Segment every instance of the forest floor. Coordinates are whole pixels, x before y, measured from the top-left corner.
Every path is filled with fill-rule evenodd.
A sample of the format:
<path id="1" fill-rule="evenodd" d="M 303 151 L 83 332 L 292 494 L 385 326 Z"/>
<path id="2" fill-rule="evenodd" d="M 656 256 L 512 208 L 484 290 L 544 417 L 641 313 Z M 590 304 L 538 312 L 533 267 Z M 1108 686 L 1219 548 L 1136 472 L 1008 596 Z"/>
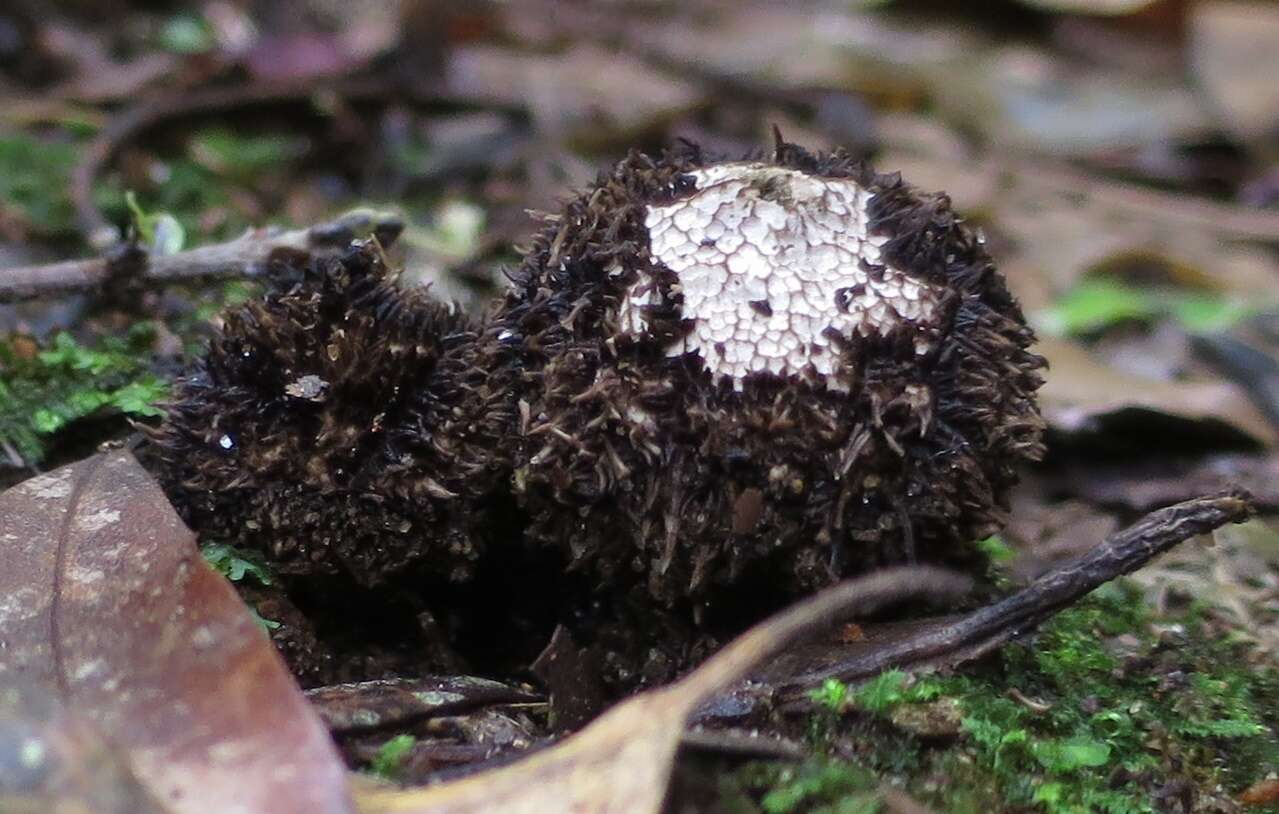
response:
<path id="1" fill-rule="evenodd" d="M 219 328 L 223 310 L 258 295 L 257 282 L 238 279 L 26 295 L 4 284 L 5 270 L 97 255 L 127 231 L 156 257 L 230 240 L 251 226 L 308 227 L 357 208 L 396 212 L 405 224 L 391 255 L 412 283 L 478 312 L 495 296 L 536 224 L 525 213 L 548 210 L 634 147 L 655 153 L 685 138 L 726 156 L 768 149 L 775 126 L 791 141 L 816 149 L 844 148 L 926 190 L 945 190 L 994 255 L 1037 332 L 1050 365 L 1041 398 L 1050 450 L 1014 493 L 1009 527 L 985 542 L 991 584 L 1008 593 L 1091 548 L 1152 509 L 1238 485 L 1254 495 L 1258 516 L 1182 545 L 1126 578 L 1107 584 L 1034 631 L 956 670 L 884 673 L 865 683 L 831 681 L 770 719 L 768 748 L 685 741 L 665 808 L 671 812 L 1279 811 L 1279 263 L 1279 101 L 1274 92 L 1279 6 L 1228 2 L 1000 2 L 971 18 L 937 3 L 636 3 L 353 4 L 345 10 L 324 2 L 160 4 L 70 4 L 56 14 L 22 1 L 0 11 L 0 488 L 81 459 L 158 419 L 171 386 Z M 469 719 L 344 740 L 351 766 L 411 785 L 541 739 L 546 721 L 537 704 L 504 702 Z M 205 540 L 205 558 L 232 580 L 276 641 L 288 640 L 269 565 L 251 554 Z M 496 676 L 520 693 L 538 694 L 526 676 Z"/>

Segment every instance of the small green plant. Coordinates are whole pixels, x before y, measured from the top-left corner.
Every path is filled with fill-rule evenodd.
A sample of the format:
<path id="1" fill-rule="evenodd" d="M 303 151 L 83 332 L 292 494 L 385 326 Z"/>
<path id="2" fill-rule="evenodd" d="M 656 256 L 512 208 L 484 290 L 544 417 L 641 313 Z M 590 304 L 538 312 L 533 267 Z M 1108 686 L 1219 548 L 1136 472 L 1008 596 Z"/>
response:
<path id="1" fill-rule="evenodd" d="M 942 694 L 942 685 L 937 681 L 929 678 L 915 679 L 900 670 L 889 670 L 856 689 L 853 694 L 853 700 L 859 708 L 872 712 L 883 712 L 901 703 L 924 703 L 934 700 Z"/>
<path id="2" fill-rule="evenodd" d="M 125 200 L 131 214 L 134 225 L 143 241 L 155 254 L 164 255 L 175 254 L 182 249 L 186 239 L 185 229 L 174 216 L 165 212 L 147 213 L 138 203 L 135 195 L 131 190 L 125 192 Z"/>
<path id="3" fill-rule="evenodd" d="M 1099 276 L 1085 279 L 1064 295 L 1055 304 L 1031 316 L 1036 328 L 1046 334 L 1062 336 L 1094 333 L 1123 322 L 1151 322 L 1165 318 L 1172 318 L 1189 330 L 1204 332 L 1223 329 L 1259 310 L 1256 305 L 1229 296 L 1169 286 L 1136 286 L 1112 277 Z"/>
<path id="4" fill-rule="evenodd" d="M 980 540 L 976 544 L 979 550 L 995 565 L 1002 565 L 1014 559 L 1017 553 L 998 535 L 994 535 Z"/>
<path id="5" fill-rule="evenodd" d="M 274 578 L 264 558 L 259 553 L 249 551 L 224 543 L 212 542 L 201 545 L 201 551 L 206 560 L 214 569 L 233 582 L 238 582 L 250 576 L 264 586 L 271 586 Z"/>
<path id="6" fill-rule="evenodd" d="M 260 614 L 255 608 L 249 608 L 251 614 L 255 623 L 268 635 L 273 631 L 279 629 L 283 626 L 281 622 L 263 617 Z"/>
<path id="7" fill-rule="evenodd" d="M 407 734 L 402 734 L 394 737 L 382 744 L 372 762 L 370 769 L 376 775 L 393 780 L 397 778 L 402 770 L 404 762 L 418 740 L 414 736 Z"/>
<path id="8" fill-rule="evenodd" d="M 865 769 L 842 761 L 814 757 L 799 764 L 781 766 L 759 763 L 746 765 L 722 790 L 727 798 L 737 797 L 735 809 L 775 814 L 874 814 L 882 810 L 876 776 Z"/>
<path id="9" fill-rule="evenodd" d="M 156 417 L 162 413 L 155 405 L 168 395 L 167 382 L 149 370 L 155 328 L 152 323 L 137 323 L 123 336 L 105 336 L 86 346 L 67 333 L 58 333 L 46 349 L 33 355 L 20 351 L 10 342 L 0 341 L 0 441 L 28 465 L 43 461 L 49 439 L 80 418 L 112 413 L 141 418 Z"/>
<path id="10" fill-rule="evenodd" d="M 846 684 L 835 679 L 826 679 L 819 688 L 811 692 L 810 697 L 815 703 L 833 712 L 842 712 L 848 697 L 848 688 Z"/>
<path id="11" fill-rule="evenodd" d="M 201 553 L 210 566 L 232 582 L 241 582 L 250 577 L 263 586 L 272 586 L 274 577 L 266 561 L 259 553 L 245 550 L 225 543 L 212 542 L 201 545 Z M 256 623 L 268 634 L 282 627 L 282 623 L 261 616 L 257 610 L 251 607 L 250 611 Z"/>

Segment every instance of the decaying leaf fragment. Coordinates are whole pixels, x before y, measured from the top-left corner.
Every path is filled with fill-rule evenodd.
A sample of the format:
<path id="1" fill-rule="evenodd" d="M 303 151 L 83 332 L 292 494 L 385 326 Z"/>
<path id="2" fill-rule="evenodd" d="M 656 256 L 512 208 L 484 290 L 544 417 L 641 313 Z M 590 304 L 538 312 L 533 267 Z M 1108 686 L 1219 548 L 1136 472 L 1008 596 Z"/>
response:
<path id="1" fill-rule="evenodd" d="M 0 494 L 0 630 L 0 690 L 28 685 L 50 690 L 60 704 L 93 724 L 122 754 L 147 791 L 171 812 L 346 812 L 350 807 L 343 766 L 325 730 L 232 587 L 205 564 L 194 543 L 194 535 L 183 525 L 156 484 L 128 453 L 115 450 L 34 478 Z"/>

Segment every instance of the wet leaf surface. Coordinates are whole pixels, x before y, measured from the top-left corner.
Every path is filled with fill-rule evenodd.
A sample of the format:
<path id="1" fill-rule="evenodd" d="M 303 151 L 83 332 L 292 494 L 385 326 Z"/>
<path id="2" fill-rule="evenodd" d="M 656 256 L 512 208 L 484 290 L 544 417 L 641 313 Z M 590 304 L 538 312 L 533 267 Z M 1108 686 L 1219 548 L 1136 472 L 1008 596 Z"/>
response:
<path id="1" fill-rule="evenodd" d="M 149 792 L 172 812 L 347 812 L 349 808 L 343 768 L 328 737 L 269 642 L 230 585 L 206 565 L 193 539 L 156 485 L 128 452 L 115 451 L 33 478 L 0 495 L 0 542 L 6 567 L 0 571 L 0 614 L 0 689 L 35 685 L 55 692 L 56 702 L 100 731 Z"/>
<path id="2" fill-rule="evenodd" d="M 0 791 L 0 810 L 9 814 L 34 814 L 38 812 L 89 811 L 98 814 L 159 814 L 167 810 L 140 783 L 123 751 L 114 746 L 82 713 L 62 707 L 44 687 L 0 682 Z"/>

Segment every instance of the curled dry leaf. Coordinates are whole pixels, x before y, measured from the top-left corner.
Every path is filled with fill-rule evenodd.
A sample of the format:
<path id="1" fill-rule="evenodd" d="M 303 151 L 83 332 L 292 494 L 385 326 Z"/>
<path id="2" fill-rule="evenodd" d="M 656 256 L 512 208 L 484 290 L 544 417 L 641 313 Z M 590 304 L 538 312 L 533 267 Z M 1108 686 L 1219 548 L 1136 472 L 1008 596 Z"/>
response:
<path id="1" fill-rule="evenodd" d="M 1103 432 L 1110 426 L 1138 418 L 1167 418 L 1192 430 L 1196 424 L 1201 431 L 1215 429 L 1268 446 L 1277 440 L 1274 427 L 1238 386 L 1227 381 L 1163 381 L 1129 375 L 1107 366 L 1073 343 L 1049 339 L 1041 341 L 1035 349 L 1049 361 L 1049 372 L 1039 394 L 1044 416 L 1052 428 L 1069 435 Z"/>
<path id="2" fill-rule="evenodd" d="M 172 812 L 346 812 L 350 807 L 343 766 L 323 727 L 233 588 L 204 563 L 193 538 L 153 481 L 128 453 L 116 450 L 32 479 L 0 495 L 0 582 L 0 690 L 29 685 L 49 690 L 62 706 L 89 721 L 119 749 L 144 787 Z"/>
<path id="3" fill-rule="evenodd" d="M 751 629 L 691 674 L 669 687 L 641 694 L 611 709 L 581 732 L 512 765 L 427 789 L 400 792 L 372 786 L 357 787 L 357 805 L 363 814 L 464 814 L 471 811 L 510 814 L 573 814 L 593 811 L 614 814 L 652 814 L 659 811 L 666 793 L 673 757 L 682 737 L 687 718 L 700 703 L 740 680 L 746 673 L 817 627 L 831 623 L 837 616 L 868 611 L 899 600 L 946 601 L 968 590 L 969 579 L 934 568 L 891 568 L 832 587 Z"/>

